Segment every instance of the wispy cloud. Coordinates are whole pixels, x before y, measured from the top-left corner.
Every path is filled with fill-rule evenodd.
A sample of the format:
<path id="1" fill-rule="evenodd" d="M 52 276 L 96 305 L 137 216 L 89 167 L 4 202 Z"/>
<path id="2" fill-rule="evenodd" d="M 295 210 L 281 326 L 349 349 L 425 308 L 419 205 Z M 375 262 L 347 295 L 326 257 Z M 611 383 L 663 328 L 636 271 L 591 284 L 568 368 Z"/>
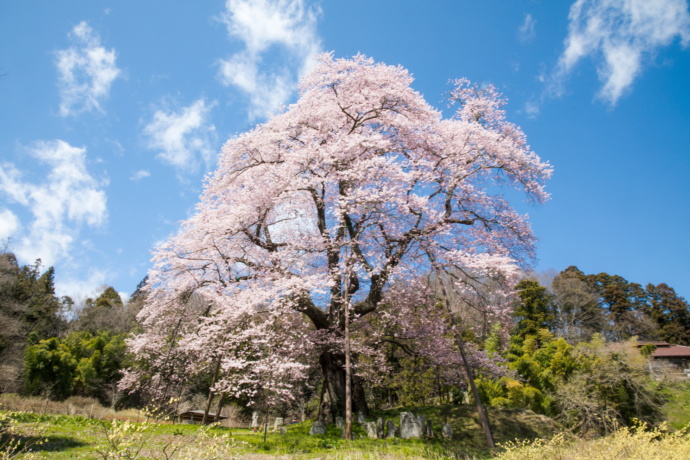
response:
<path id="1" fill-rule="evenodd" d="M 213 145 L 216 139 L 215 126 L 209 122 L 209 114 L 216 102 L 207 103 L 202 97 L 190 105 L 176 110 L 166 107 L 156 110 L 151 121 L 144 127 L 144 133 L 148 139 L 147 145 L 150 149 L 159 151 L 157 158 L 175 167 L 180 174 L 192 171 L 198 171 L 200 160 L 204 162 L 207 168 L 212 167 L 212 161 L 215 156 L 215 150 Z"/>
<path id="2" fill-rule="evenodd" d="M 559 59 L 553 74 L 550 91 L 556 95 L 562 94 L 565 80 L 577 63 L 588 55 L 597 62 L 599 79 L 604 83 L 597 96 L 614 106 L 619 99 L 631 86 L 636 78 L 641 72 L 644 64 L 659 48 L 669 45 L 678 37 L 683 46 L 687 46 L 690 41 L 690 17 L 687 0 L 577 0 L 571 7 L 569 15 L 569 28 L 563 52 Z"/>
<path id="3" fill-rule="evenodd" d="M 28 209 L 34 218 L 27 226 L 28 233 L 13 241 L 18 258 L 26 262 L 31 262 L 40 257 L 45 265 L 52 265 L 60 258 L 68 258 L 74 241 L 83 225 L 98 227 L 104 224 L 107 218 L 106 195 L 100 183 L 89 174 L 86 168 L 86 149 L 72 146 L 61 140 L 34 143 L 27 152 L 40 162 L 49 166 L 50 170 L 43 183 L 34 184 L 24 180 L 23 173 L 10 164 L 0 165 L 0 194 Z M 8 227 L 15 234 L 19 228 L 18 218 L 14 227 Z"/>
<path id="4" fill-rule="evenodd" d="M 531 14 L 525 14 L 525 18 L 522 24 L 518 30 L 518 37 L 522 43 L 528 43 L 535 39 L 536 34 L 535 29 L 536 22 Z"/>
<path id="5" fill-rule="evenodd" d="M 6 242 L 8 238 L 12 237 L 17 231 L 20 227 L 20 223 L 18 217 L 11 211 L 3 208 L 0 212 L 0 244 Z"/>
<path id="6" fill-rule="evenodd" d="M 148 171 L 144 170 L 139 170 L 135 172 L 134 172 L 130 178 L 131 181 L 138 181 L 142 179 L 150 176 L 152 174 Z"/>
<path id="7" fill-rule="evenodd" d="M 254 119 L 266 116 L 287 102 L 300 77 L 308 71 L 313 64 L 312 58 L 321 50 L 321 41 L 316 30 L 319 8 L 305 0 L 227 0 L 226 9 L 221 18 L 226 25 L 230 37 L 241 40 L 245 44 L 245 49 L 227 59 L 220 60 L 219 78 L 223 84 L 236 86 L 250 97 L 249 118 Z M 279 47 L 283 62 L 272 66 L 270 70 L 262 67 L 263 55 L 273 47 Z"/>
<path id="8" fill-rule="evenodd" d="M 526 101 L 524 108 L 524 112 L 527 116 L 529 118 L 535 118 L 539 115 L 540 111 L 540 107 L 538 103 L 534 101 L 528 101 L 527 103 Z"/>
<path id="9" fill-rule="evenodd" d="M 107 50 L 101 45 L 99 36 L 86 22 L 82 21 L 68 34 L 72 44 L 69 48 L 56 52 L 56 64 L 58 72 L 58 86 L 61 100 L 59 114 L 64 117 L 94 110 L 103 112 L 101 105 L 102 101 L 108 98 L 112 82 L 121 75 L 121 71 L 116 64 L 116 54 L 113 49 Z"/>

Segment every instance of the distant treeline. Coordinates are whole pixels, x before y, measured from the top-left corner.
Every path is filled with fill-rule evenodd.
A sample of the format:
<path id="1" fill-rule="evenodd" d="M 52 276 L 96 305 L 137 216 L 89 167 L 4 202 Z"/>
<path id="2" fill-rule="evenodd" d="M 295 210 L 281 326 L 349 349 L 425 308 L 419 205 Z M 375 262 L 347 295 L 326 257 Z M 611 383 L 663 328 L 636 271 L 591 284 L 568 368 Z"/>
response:
<path id="1" fill-rule="evenodd" d="M 518 331 L 526 330 L 535 333 L 538 328 L 546 328 L 573 344 L 590 340 L 595 332 L 600 334 L 610 341 L 622 341 L 636 336 L 641 340 L 659 340 L 680 345 L 690 345 L 690 310 L 687 301 L 675 293 L 674 289 L 663 283 L 657 285 L 649 284 L 645 287 L 639 284 L 630 282 L 620 276 L 604 273 L 586 274 L 574 266 L 570 266 L 552 279 L 546 286 L 542 286 L 536 278 L 525 279 L 517 287 L 523 301 L 514 312 Z"/>

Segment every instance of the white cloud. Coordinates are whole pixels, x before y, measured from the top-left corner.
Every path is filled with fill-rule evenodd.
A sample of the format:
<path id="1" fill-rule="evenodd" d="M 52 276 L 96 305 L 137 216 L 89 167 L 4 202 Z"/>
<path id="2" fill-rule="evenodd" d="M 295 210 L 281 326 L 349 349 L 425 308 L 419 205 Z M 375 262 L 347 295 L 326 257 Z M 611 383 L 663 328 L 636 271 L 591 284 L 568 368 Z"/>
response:
<path id="1" fill-rule="evenodd" d="M 569 29 L 563 52 L 554 71 L 550 90 L 560 96 L 565 79 L 579 61 L 589 55 L 597 61 L 599 79 L 604 83 L 597 96 L 614 106 L 619 99 L 631 86 L 637 76 L 641 73 L 644 61 L 660 48 L 669 45 L 678 37 L 684 47 L 690 43 L 690 17 L 687 0 L 577 0 L 571 7 L 569 15 Z"/>
<path id="2" fill-rule="evenodd" d="M 530 42 L 536 37 L 535 28 L 536 20 L 534 20 L 531 14 L 526 14 L 523 24 L 520 27 L 518 31 L 518 36 L 521 42 L 526 43 Z"/>
<path id="3" fill-rule="evenodd" d="M 11 200 L 27 208 L 33 216 L 33 220 L 28 226 L 28 234 L 15 241 L 15 252 L 21 261 L 31 262 L 40 257 L 46 266 L 53 265 L 58 258 L 69 257 L 71 247 L 82 226 L 98 227 L 104 224 L 107 218 L 106 195 L 101 186 L 86 170 L 86 148 L 73 147 L 62 140 L 46 142 L 38 142 L 28 149 L 29 154 L 51 168 L 43 183 L 35 184 L 24 181 L 22 173 L 11 164 L 0 165 L 0 194 L 4 194 Z"/>
<path id="4" fill-rule="evenodd" d="M 15 234 L 20 227 L 20 222 L 16 215 L 9 210 L 5 209 L 0 210 L 0 243 L 4 242 Z"/>
<path id="5" fill-rule="evenodd" d="M 203 98 L 176 111 L 164 108 L 156 110 L 149 124 L 145 126 L 144 132 L 148 137 L 147 147 L 153 150 L 160 150 L 156 157 L 173 166 L 181 173 L 199 170 L 199 156 L 206 165 L 207 169 L 212 165 L 212 161 L 215 156 L 215 150 L 212 145 L 216 137 L 214 125 L 209 123 L 208 118 L 211 109 L 215 106 L 215 102 L 207 104 Z"/>
<path id="6" fill-rule="evenodd" d="M 321 41 L 315 29 L 319 12 L 318 8 L 308 4 L 307 0 L 227 0 L 222 20 L 226 25 L 230 37 L 241 40 L 245 46 L 244 50 L 225 60 L 220 60 L 219 78 L 224 85 L 234 85 L 247 94 L 250 98 L 249 118 L 254 119 L 266 116 L 287 102 L 299 78 L 307 72 L 313 64 L 313 56 L 321 50 Z M 280 47 L 282 62 L 272 62 L 271 70 L 262 67 L 263 58 L 266 52 L 273 47 Z"/>
<path id="7" fill-rule="evenodd" d="M 125 291 L 121 291 L 117 293 L 125 304 L 127 304 L 129 301 L 131 296 L 130 293 L 124 292 Z"/>
<path id="8" fill-rule="evenodd" d="M 95 298 L 103 292 L 107 279 L 111 278 L 108 272 L 92 267 L 89 271 L 89 276 L 87 280 L 82 279 L 70 278 L 56 281 L 55 289 L 57 296 L 70 296 L 76 304 L 81 304 L 88 298 Z"/>
<path id="9" fill-rule="evenodd" d="M 134 172 L 130 178 L 130 180 L 134 181 L 138 181 L 142 179 L 150 176 L 152 174 L 148 171 L 144 170 L 139 170 L 135 172 Z"/>
<path id="10" fill-rule="evenodd" d="M 82 21 L 68 34 L 73 46 L 56 52 L 56 64 L 58 72 L 58 86 L 60 94 L 60 115 L 64 117 L 94 110 L 102 112 L 101 102 L 108 98 L 112 82 L 121 75 L 121 71 L 116 64 L 116 54 L 113 49 L 107 50 L 101 46 L 100 38 L 86 22 Z"/>

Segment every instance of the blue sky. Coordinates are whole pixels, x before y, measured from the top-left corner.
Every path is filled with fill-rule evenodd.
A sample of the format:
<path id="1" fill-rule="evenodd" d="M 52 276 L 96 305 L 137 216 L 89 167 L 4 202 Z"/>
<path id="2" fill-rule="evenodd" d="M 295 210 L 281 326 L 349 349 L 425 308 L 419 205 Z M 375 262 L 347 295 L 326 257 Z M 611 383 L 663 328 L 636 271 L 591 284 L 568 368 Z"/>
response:
<path id="1" fill-rule="evenodd" d="M 553 199 L 538 208 L 516 200 L 515 207 L 529 215 L 539 241 L 537 270 L 560 270 L 574 264 L 587 273 L 608 272 L 642 284 L 665 282 L 690 299 L 690 47 L 690 17 L 687 0 L 495 0 L 375 1 L 241 0 L 193 2 L 171 1 L 93 1 L 47 2 L 10 0 L 0 3 L 0 237 L 24 264 L 41 257 L 45 265 L 55 265 L 58 294 L 78 297 L 91 294 L 104 283 L 130 294 L 149 269 L 150 249 L 170 236 L 193 211 L 206 173 L 213 170 L 220 147 L 229 138 L 256 125 L 279 106 L 294 101 L 297 81 L 310 67 L 314 53 L 332 50 L 337 58 L 362 53 L 388 64 L 403 65 L 415 76 L 414 87 L 434 105 L 443 109 L 449 80 L 462 77 L 499 87 L 508 100 L 508 119 L 522 127 L 535 151 L 556 168 L 548 187 Z"/>

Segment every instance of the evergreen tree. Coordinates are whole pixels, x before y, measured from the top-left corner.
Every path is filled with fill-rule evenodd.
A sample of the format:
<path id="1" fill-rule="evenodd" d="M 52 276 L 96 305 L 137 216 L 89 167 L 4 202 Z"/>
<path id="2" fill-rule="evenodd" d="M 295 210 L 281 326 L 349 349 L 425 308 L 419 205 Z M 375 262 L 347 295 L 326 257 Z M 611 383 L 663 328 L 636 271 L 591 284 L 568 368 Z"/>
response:
<path id="1" fill-rule="evenodd" d="M 655 335 L 656 326 L 646 313 L 646 294 L 641 285 L 629 282 L 619 275 L 610 275 L 603 272 L 596 275 L 586 275 L 584 281 L 600 296 L 600 305 L 607 311 L 610 325 L 607 335 L 613 341 L 624 340 L 636 336 L 643 339 L 652 339 Z"/>
<path id="2" fill-rule="evenodd" d="M 536 336 L 540 329 L 551 329 L 551 324 L 553 317 L 551 309 L 551 296 L 545 287 L 541 286 L 538 281 L 530 279 L 526 279 L 521 281 L 516 287 L 520 300 L 515 309 L 514 314 L 516 321 L 515 331 L 514 335 L 519 338 L 523 338 L 528 335 Z"/>
<path id="3" fill-rule="evenodd" d="M 594 290 L 584 282 L 585 276 L 577 267 L 571 266 L 554 277 L 552 284 L 553 294 L 554 332 L 574 345 L 580 342 L 589 341 L 595 333 L 600 333 L 607 329 L 605 313 L 599 303 L 599 297 Z"/>
<path id="4" fill-rule="evenodd" d="M 90 298 L 86 300 L 83 307 L 77 313 L 77 319 L 70 326 L 70 331 L 85 331 L 94 334 L 105 331 L 115 334 L 123 334 L 132 331 L 135 327 L 135 318 L 136 312 L 132 312 L 122 300 L 119 294 L 113 287 L 107 286 L 95 300 Z"/>
<path id="5" fill-rule="evenodd" d="M 663 283 L 658 285 L 648 284 L 646 288 L 646 292 L 648 304 L 646 310 L 651 319 L 658 325 L 658 338 L 673 344 L 686 345 L 690 345 L 690 307 L 683 297 L 677 295 L 674 289 Z"/>

